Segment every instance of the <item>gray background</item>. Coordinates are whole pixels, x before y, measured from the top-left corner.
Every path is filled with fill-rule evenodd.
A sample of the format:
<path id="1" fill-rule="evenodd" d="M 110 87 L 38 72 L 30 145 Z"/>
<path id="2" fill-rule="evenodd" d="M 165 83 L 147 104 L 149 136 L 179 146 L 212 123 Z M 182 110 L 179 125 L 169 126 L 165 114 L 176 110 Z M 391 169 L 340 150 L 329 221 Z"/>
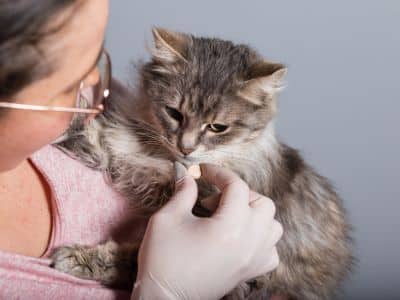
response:
<path id="1" fill-rule="evenodd" d="M 350 1 L 263 1 L 205 0 L 199 1 L 111 0 L 111 15 L 106 44 L 112 55 L 115 76 L 123 80 L 129 78 L 129 65 L 131 61 L 148 58 L 145 44 L 151 45 L 150 27 L 156 25 L 199 35 L 217 36 L 252 45 L 268 58 L 283 62 L 289 66 L 288 86 L 280 98 L 280 114 L 276 130 L 284 141 L 300 150 L 307 160 L 323 174 L 331 179 L 344 199 L 355 229 L 356 251 L 359 261 L 353 277 L 347 282 L 343 299 L 400 299 L 400 273 L 399 266 L 400 240 L 399 236 L 400 182 L 399 172 L 400 168 L 399 76 L 400 68 L 400 0 Z"/>

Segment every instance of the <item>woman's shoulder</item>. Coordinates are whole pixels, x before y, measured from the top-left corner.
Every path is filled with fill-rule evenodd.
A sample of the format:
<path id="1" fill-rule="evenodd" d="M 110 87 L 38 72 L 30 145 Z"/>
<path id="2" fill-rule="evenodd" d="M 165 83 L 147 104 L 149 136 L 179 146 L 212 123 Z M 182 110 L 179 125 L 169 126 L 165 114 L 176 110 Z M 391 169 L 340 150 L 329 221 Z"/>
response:
<path id="1" fill-rule="evenodd" d="M 35 166 L 42 174 L 50 185 L 57 192 L 66 196 L 76 193 L 84 193 L 90 198 L 95 197 L 99 194 L 104 194 L 120 200 L 120 195 L 114 191 L 111 185 L 107 180 L 104 174 L 97 170 L 88 167 L 70 154 L 53 145 L 47 145 L 32 155 L 30 159 Z"/>
<path id="2" fill-rule="evenodd" d="M 145 227 L 143 221 L 135 217 L 134 212 L 130 209 L 128 201 L 115 191 L 102 172 L 91 169 L 54 146 L 49 145 L 32 155 L 31 160 L 46 179 L 52 191 L 54 224 L 54 239 L 52 249 L 66 244 L 96 244 L 109 239 L 120 241 L 129 241 L 141 236 Z"/>
<path id="3" fill-rule="evenodd" d="M 98 178 L 102 178 L 104 181 L 104 177 L 102 173 L 94 169 L 87 167 L 70 153 L 55 145 L 47 145 L 42 148 L 33 154 L 30 158 L 37 167 L 41 170 L 49 172 L 52 177 L 51 179 L 56 178 L 61 178 L 66 176 L 75 175 L 79 177 L 89 177 L 94 179 L 92 180 L 98 180 Z"/>

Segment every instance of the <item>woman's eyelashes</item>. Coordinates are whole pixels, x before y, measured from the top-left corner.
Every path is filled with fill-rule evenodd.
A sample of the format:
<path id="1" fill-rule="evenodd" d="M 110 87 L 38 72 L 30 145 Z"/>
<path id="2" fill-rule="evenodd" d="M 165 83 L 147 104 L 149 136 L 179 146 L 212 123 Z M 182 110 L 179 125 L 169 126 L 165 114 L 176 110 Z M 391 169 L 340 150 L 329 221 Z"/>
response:
<path id="1" fill-rule="evenodd" d="M 167 106 L 166 107 L 166 111 L 169 116 L 180 123 L 182 123 L 182 122 L 184 118 L 182 114 L 177 110 L 171 107 Z"/>

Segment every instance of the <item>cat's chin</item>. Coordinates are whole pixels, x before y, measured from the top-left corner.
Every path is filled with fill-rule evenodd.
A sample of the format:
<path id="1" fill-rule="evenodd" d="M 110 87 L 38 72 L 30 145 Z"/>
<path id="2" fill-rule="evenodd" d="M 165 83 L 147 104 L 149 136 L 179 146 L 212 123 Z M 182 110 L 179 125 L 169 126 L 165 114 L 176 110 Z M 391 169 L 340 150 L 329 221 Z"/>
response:
<path id="1" fill-rule="evenodd" d="M 204 163 L 213 163 L 211 162 L 206 160 L 193 157 L 189 157 L 185 156 L 187 157 L 182 157 L 178 158 L 178 161 L 183 164 L 186 168 L 189 168 L 190 166 L 197 165 Z"/>
<path id="2" fill-rule="evenodd" d="M 204 162 L 195 159 L 181 158 L 180 160 L 179 158 L 179 162 L 183 164 L 186 168 L 188 168 L 193 165 L 197 165 Z"/>

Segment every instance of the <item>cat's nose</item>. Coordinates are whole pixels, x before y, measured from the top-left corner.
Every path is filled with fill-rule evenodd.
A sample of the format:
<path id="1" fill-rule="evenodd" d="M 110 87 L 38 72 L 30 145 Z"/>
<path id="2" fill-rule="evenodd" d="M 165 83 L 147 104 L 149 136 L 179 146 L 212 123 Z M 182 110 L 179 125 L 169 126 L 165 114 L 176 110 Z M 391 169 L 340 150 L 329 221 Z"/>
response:
<path id="1" fill-rule="evenodd" d="M 180 147 L 180 151 L 185 155 L 188 155 L 192 153 L 193 151 L 194 153 L 195 148 L 193 147 Z"/>
<path id="2" fill-rule="evenodd" d="M 192 131 L 186 130 L 182 135 L 179 141 L 178 142 L 178 147 L 182 154 L 184 154 L 186 156 L 190 154 L 195 151 L 197 142 L 197 137 L 196 133 Z"/>

